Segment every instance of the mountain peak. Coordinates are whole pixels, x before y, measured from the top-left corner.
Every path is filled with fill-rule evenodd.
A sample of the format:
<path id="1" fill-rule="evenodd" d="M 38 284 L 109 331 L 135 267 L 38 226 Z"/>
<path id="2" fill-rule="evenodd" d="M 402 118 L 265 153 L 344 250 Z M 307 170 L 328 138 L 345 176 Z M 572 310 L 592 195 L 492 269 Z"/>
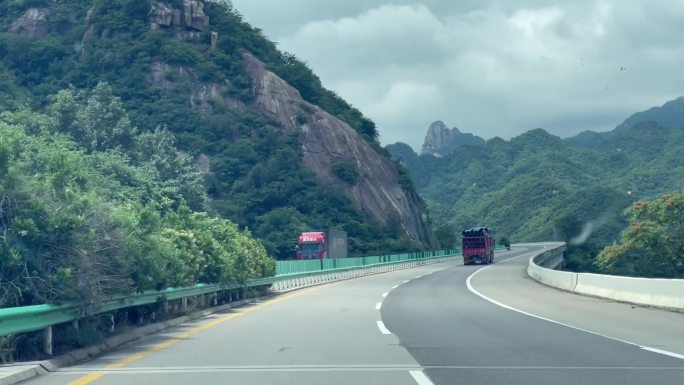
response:
<path id="1" fill-rule="evenodd" d="M 613 130 L 614 135 L 615 134 L 627 131 L 639 122 L 652 121 L 663 127 L 680 129 L 678 128 L 684 128 L 684 97 L 678 97 L 677 99 L 671 100 L 660 106 L 653 107 L 647 110 L 633 114 Z"/>
<path id="2" fill-rule="evenodd" d="M 430 124 L 428 128 L 422 148 L 421 155 L 430 154 L 440 156 L 446 155 L 452 152 L 457 148 L 461 146 L 472 145 L 485 145 L 484 139 L 469 133 L 463 133 L 456 128 L 449 129 L 440 119 Z"/>
<path id="3" fill-rule="evenodd" d="M 123 1 L 79 0 L 47 1 L 20 1 L 9 7 L 1 0 L 0 41 L 18 38 L 18 44 L 2 45 L 0 69 L 4 92 L 0 92 L 0 111 L 15 110 L 26 104 L 40 112 L 52 93 L 71 83 L 78 94 L 101 82 L 107 82 L 126 109 L 131 123 L 143 134 L 162 126 L 178 137 L 178 148 L 190 156 L 204 155 L 199 162 L 207 180 L 209 203 L 217 216 L 233 219 L 240 227 L 249 227 L 273 255 L 283 259 L 291 256 L 292 237 L 305 228 L 333 227 L 350 230 L 350 254 L 378 253 L 406 245 L 431 247 L 435 243 L 425 209 L 410 180 L 384 152 L 377 151 L 377 131 L 373 122 L 334 93 L 323 88 L 317 75 L 302 60 L 279 51 L 275 44 L 246 22 L 228 0 L 129 0 Z M 46 65 L 27 65 L 21 58 L 38 48 Z M 67 47 L 43 50 L 47 41 L 49 47 Z M 81 42 L 73 49 L 74 41 Z"/>
<path id="4" fill-rule="evenodd" d="M 653 107 L 643 111 L 635 113 L 630 116 L 622 123 L 610 131 L 604 132 L 584 131 L 570 138 L 566 139 L 568 143 L 576 147 L 592 148 L 596 148 L 613 138 L 622 134 L 627 134 L 641 123 L 647 122 L 651 125 L 657 125 L 665 128 L 680 129 L 684 129 L 684 97 L 680 97 L 671 100 L 660 106 Z"/>

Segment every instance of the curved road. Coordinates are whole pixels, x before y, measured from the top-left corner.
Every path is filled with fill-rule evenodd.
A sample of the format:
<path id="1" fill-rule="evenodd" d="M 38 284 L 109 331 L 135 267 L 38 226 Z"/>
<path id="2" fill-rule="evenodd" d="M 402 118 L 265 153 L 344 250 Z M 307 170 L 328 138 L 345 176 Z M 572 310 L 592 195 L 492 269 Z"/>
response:
<path id="1" fill-rule="evenodd" d="M 521 248 L 497 254 L 497 261 L 509 260 L 488 267 L 453 264 L 437 264 L 345 281 L 298 291 L 261 303 L 205 318 L 139 341 L 125 348 L 85 364 L 61 370 L 33 380 L 29 384 L 213 384 L 421 384 L 621 384 L 682 384 L 684 380 L 684 315 L 575 296 L 542 286 L 525 277 L 524 268 L 530 252 L 540 248 Z"/>
<path id="2" fill-rule="evenodd" d="M 522 256 L 480 270 L 458 267 L 435 273 L 428 279 L 415 281 L 394 291 L 383 305 L 383 319 L 387 327 L 400 338 L 401 343 L 422 366 L 434 384 L 544 384 L 680 384 L 684 383 L 684 355 L 675 357 L 649 351 L 635 344 L 644 343 L 653 349 L 666 348 L 668 353 L 684 343 L 684 315 L 650 309 L 634 309 L 628 305 L 573 295 L 542 286 L 525 276 L 529 250 L 523 249 Z M 606 337 L 629 338 L 632 344 Z M 669 337 L 670 342 L 663 345 L 655 342 L 666 342 Z M 466 281 L 472 276 L 469 289 Z"/>

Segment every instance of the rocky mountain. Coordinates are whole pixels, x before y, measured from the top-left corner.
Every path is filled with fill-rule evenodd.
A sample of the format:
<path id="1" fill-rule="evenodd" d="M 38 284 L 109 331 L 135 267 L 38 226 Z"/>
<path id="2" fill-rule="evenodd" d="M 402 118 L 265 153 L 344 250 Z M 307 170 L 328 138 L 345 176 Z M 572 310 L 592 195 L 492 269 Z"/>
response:
<path id="1" fill-rule="evenodd" d="M 419 198 L 415 192 L 404 188 L 400 184 L 400 176 L 394 163 L 377 151 L 347 124 L 321 108 L 305 101 L 297 90 L 265 68 L 264 64 L 251 54 L 245 53 L 246 66 L 251 78 L 255 95 L 253 105 L 261 113 L 286 131 L 297 133 L 302 147 L 304 164 L 317 175 L 320 181 L 345 192 L 365 214 L 384 227 L 393 214 L 398 215 L 405 232 L 413 239 L 420 240 L 430 244 L 435 242 L 431 232 L 426 226 L 427 218 L 420 208 Z M 344 165 L 356 175 L 352 183 L 341 178 L 336 169 L 335 165 Z"/>
<path id="2" fill-rule="evenodd" d="M 608 141 L 608 139 L 628 132 L 636 125 L 643 122 L 652 122 L 662 127 L 680 129 L 684 129 L 684 97 L 679 97 L 660 106 L 653 107 L 647 110 L 635 113 L 629 117 L 622 123 L 610 131 L 606 132 L 585 131 L 573 137 L 567 139 L 568 143 L 575 146 L 582 147 L 599 148 Z"/>
<path id="3" fill-rule="evenodd" d="M 374 123 L 333 93 L 323 88 L 317 76 L 295 56 L 283 53 L 257 29 L 245 23 L 228 1 L 190 0 L 158 1 L 126 0 L 100 1 L 66 0 L 58 2 L 37 0 L 30 2 L 3 2 L 0 6 L 0 87 L 7 92 L 0 96 L 0 108 L 15 109 L 24 104 L 40 110 L 54 93 L 70 86 L 87 89 L 104 80 L 123 101 L 133 123 L 143 132 L 164 126 L 175 134 L 180 148 L 197 159 L 197 163 L 206 178 L 212 211 L 252 230 L 275 256 L 288 257 L 299 230 L 334 227 L 348 230 L 352 254 L 395 251 L 436 245 L 421 200 L 399 168 L 380 148 Z"/>
<path id="4" fill-rule="evenodd" d="M 645 111 L 635 113 L 629 117 L 622 123 L 613 130 L 614 134 L 622 133 L 628 130 L 638 123 L 643 122 L 650 121 L 654 122 L 660 126 L 668 128 L 684 129 L 684 96 L 670 101 L 660 106 L 653 107 Z"/>
<path id="5" fill-rule="evenodd" d="M 603 136 L 591 147 L 580 147 L 540 129 L 531 130 L 508 141 L 498 138 L 489 139 L 484 146 L 465 146 L 455 153 L 441 157 L 415 154 L 408 146 L 401 144 L 388 146 L 388 150 L 405 164 L 414 178 L 418 191 L 428 203 L 442 243 L 455 242 L 448 234 L 454 234 L 460 229 L 482 225 L 494 228 L 498 237 L 504 236 L 514 241 L 564 240 L 572 243 L 568 267 L 593 272 L 592 260 L 601 249 L 619 238 L 619 232 L 627 226 L 621 212 L 637 199 L 651 199 L 662 193 L 684 190 L 684 129 L 663 127 L 651 121 L 638 123 L 611 136 Z"/>
<path id="6" fill-rule="evenodd" d="M 471 146 L 484 145 L 486 140 L 469 133 L 462 133 L 455 127 L 450 129 L 441 121 L 434 121 L 428 128 L 422 148 L 421 155 L 430 154 L 438 156 L 446 155 L 452 152 L 462 146 Z"/>

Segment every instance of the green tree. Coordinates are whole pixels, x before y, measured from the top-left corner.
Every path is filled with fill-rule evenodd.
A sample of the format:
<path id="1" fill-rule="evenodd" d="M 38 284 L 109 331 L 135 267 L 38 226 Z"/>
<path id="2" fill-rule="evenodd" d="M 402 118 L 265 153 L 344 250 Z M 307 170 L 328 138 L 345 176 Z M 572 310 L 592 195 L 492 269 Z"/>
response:
<path id="1" fill-rule="evenodd" d="M 120 98 L 113 95 L 112 89 L 108 83 L 102 81 L 91 91 L 84 91 L 78 92 L 73 88 L 60 91 L 52 100 L 50 112 L 58 122 L 58 130 L 70 134 L 76 142 L 91 152 L 118 149 L 132 149 L 137 130 L 132 124 Z"/>
<path id="2" fill-rule="evenodd" d="M 359 173 L 358 169 L 355 164 L 345 161 L 336 161 L 331 164 L 331 169 L 336 176 L 340 179 L 346 183 L 350 185 L 355 185 L 359 177 Z"/>
<path id="3" fill-rule="evenodd" d="M 511 243 L 508 237 L 502 236 L 504 237 L 500 237 L 497 241 L 497 243 L 505 247 L 510 250 Z"/>
<path id="4" fill-rule="evenodd" d="M 167 130 L 158 128 L 154 131 L 140 134 L 135 140 L 135 148 L 133 152 L 133 156 L 137 163 L 144 167 L 148 166 L 155 170 L 159 179 L 166 187 L 177 195 L 176 199 L 183 198 L 193 210 L 201 210 L 205 207 L 207 196 L 203 178 L 189 155 L 179 151 L 175 145 L 175 136 Z"/>
<path id="5" fill-rule="evenodd" d="M 684 277 L 684 195 L 680 191 L 661 195 L 652 201 L 639 201 L 635 203 L 625 212 L 630 225 L 623 232 L 619 243 L 605 248 L 598 256 L 596 262 L 601 270 L 612 273 L 664 278 Z"/>
<path id="6" fill-rule="evenodd" d="M 90 142 L 74 143 L 72 133 L 77 132 L 82 105 L 75 103 L 71 114 L 46 115 L 26 110 L 0 114 L 0 306 L 17 306 L 64 301 L 78 301 L 85 307 L 97 303 L 103 296 L 200 283 L 230 283 L 274 274 L 274 263 L 258 240 L 229 221 L 211 216 L 186 204 L 184 197 L 204 197 L 199 176 L 188 157 L 173 147 L 173 135 L 160 129 L 136 139 L 129 156 L 117 149 L 84 149 Z M 64 125 L 74 129 L 61 134 Z M 183 187 L 195 192 L 183 194 Z"/>
<path id="7" fill-rule="evenodd" d="M 294 248 L 299 234 L 308 229 L 309 225 L 306 224 L 306 218 L 297 209 L 290 207 L 280 207 L 256 218 L 256 223 L 255 232 L 269 235 L 263 242 L 270 255 L 274 256 L 278 259 L 292 259 L 295 255 Z"/>
<path id="8" fill-rule="evenodd" d="M 458 234 L 456 228 L 451 224 L 443 224 L 436 227 L 435 234 L 442 249 L 451 249 L 458 246 Z"/>

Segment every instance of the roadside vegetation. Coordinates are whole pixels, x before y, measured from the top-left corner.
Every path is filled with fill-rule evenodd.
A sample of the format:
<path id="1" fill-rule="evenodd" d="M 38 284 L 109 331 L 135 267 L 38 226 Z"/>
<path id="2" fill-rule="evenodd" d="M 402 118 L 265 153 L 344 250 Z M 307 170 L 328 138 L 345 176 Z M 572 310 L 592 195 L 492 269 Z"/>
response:
<path id="1" fill-rule="evenodd" d="M 630 225 L 622 232 L 620 240 L 617 244 L 606 247 L 597 257 L 596 263 L 602 270 L 620 275 L 667 278 L 684 278 L 684 194 L 680 192 L 661 194 L 657 199 L 636 202 L 625 212 Z"/>
<path id="2" fill-rule="evenodd" d="M 380 226 L 369 218 L 343 193 L 321 182 L 302 162 L 302 148 L 296 133 L 285 134 L 264 116 L 251 110 L 240 111 L 227 108 L 225 100 L 249 104 L 253 98 L 251 81 L 241 57 L 245 51 L 253 53 L 272 71 L 295 87 L 305 100 L 319 106 L 351 126 L 373 147 L 382 152 L 375 123 L 333 92 L 324 88 L 321 81 L 305 62 L 288 53 L 283 52 L 258 29 L 248 24 L 228 0 L 204 1 L 204 13 L 210 17 L 208 29 L 191 38 L 178 36 L 175 27 L 150 29 L 150 2 L 139 0 L 60 0 L 0 1 L 0 111 L 30 110 L 45 113 L 45 108 L 68 109 L 68 94 L 82 100 L 81 90 L 92 90 L 105 81 L 126 112 L 133 131 L 123 131 L 128 127 L 110 127 L 110 138 L 102 138 L 82 119 L 69 128 L 59 121 L 53 130 L 64 133 L 71 130 L 71 137 L 86 152 L 107 149 L 137 166 L 144 147 L 171 140 L 180 152 L 192 159 L 204 158 L 206 167 L 202 176 L 183 174 L 189 180 L 177 180 L 175 195 L 181 195 L 191 210 L 207 210 L 214 216 L 229 219 L 261 240 L 269 255 L 281 259 L 293 258 L 296 238 L 300 232 L 313 229 L 337 228 L 347 231 L 351 256 L 420 250 L 425 247 L 402 234 L 397 237 L 392 226 Z M 32 40 L 8 31 L 30 6 L 49 8 L 49 24 L 45 37 Z M 209 84 L 220 85 L 226 91 L 206 102 L 202 110 L 198 106 L 196 90 Z M 163 63 L 174 69 L 164 76 L 165 87 L 150 83 L 154 63 Z M 358 170 L 345 164 L 337 164 L 334 171 L 346 183 L 353 184 L 358 177 Z M 209 49 L 212 31 L 218 34 L 215 49 Z M 156 151 L 157 166 L 161 167 L 165 151 Z M 174 173 L 174 167 L 156 171 L 163 177 Z M 166 4 L 180 10 L 182 2 L 168 0 Z M 405 176 L 401 178 L 404 188 L 415 191 Z M 207 195 L 197 194 L 203 187 Z M 297 118 L 306 122 L 306 115 Z"/>
<path id="3" fill-rule="evenodd" d="M 418 191 L 428 203 L 441 244 L 457 242 L 452 235 L 473 226 L 486 226 L 494 229 L 496 238 L 505 237 L 514 243 L 556 240 L 567 242 L 566 269 L 573 271 L 671 277 L 681 273 L 672 265 L 656 260 L 665 256 L 666 252 L 635 241 L 626 242 L 620 233 L 636 219 L 635 201 L 660 201 L 659 194 L 672 191 L 671 200 L 682 192 L 684 172 L 684 127 L 663 127 L 654 122 L 639 122 L 586 144 L 560 138 L 540 129 L 529 131 L 508 141 L 498 138 L 489 139 L 485 145 L 459 147 L 443 157 L 416 155 L 410 147 L 400 143 L 388 146 L 388 150 L 404 163 L 411 172 Z M 602 250 L 616 242 L 625 243 L 621 247 L 597 257 Z M 651 244 L 661 246 L 665 239 L 661 238 Z M 649 218 L 652 223 L 662 223 L 667 230 L 673 227 Z M 672 246 L 677 246 L 676 237 L 671 233 Z M 673 102 L 684 106 L 684 98 Z M 631 207 L 626 216 L 622 214 Z"/>
<path id="4" fill-rule="evenodd" d="M 91 91 L 64 90 L 53 96 L 44 113 L 26 109 L 0 114 L 0 308 L 76 300 L 83 304 L 95 303 L 104 295 L 136 293 L 146 290 L 203 283 L 229 283 L 273 275 L 275 262 L 267 254 L 262 244 L 230 221 L 213 216 L 204 211 L 207 200 L 202 177 L 189 157 L 176 148 L 174 135 L 165 129 L 139 134 L 130 121 L 120 99 L 114 96 L 107 83 L 101 83 Z"/>

